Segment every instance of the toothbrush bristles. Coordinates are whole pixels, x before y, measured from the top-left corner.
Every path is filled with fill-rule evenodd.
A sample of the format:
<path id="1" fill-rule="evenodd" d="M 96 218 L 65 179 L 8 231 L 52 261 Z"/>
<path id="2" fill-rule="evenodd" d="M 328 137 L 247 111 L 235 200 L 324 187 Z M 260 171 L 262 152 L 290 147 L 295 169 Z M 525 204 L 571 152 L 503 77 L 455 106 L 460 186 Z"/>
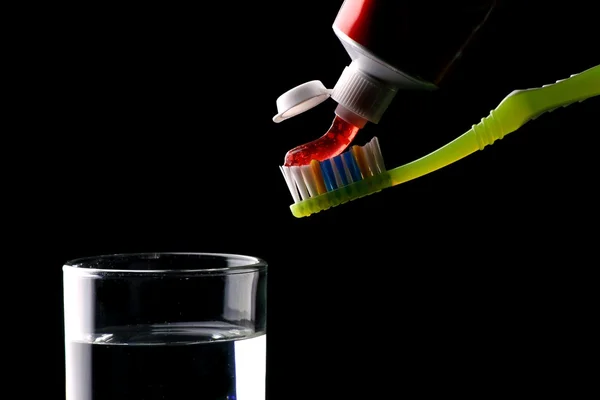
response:
<path id="1" fill-rule="evenodd" d="M 312 165 L 298 166 L 282 166 L 280 167 L 295 204 L 317 196 L 326 192 L 330 192 L 356 182 L 382 173 L 386 171 L 383 158 L 377 137 L 373 137 L 368 143 L 363 146 L 355 145 L 340 155 L 320 162 L 314 161 Z"/>

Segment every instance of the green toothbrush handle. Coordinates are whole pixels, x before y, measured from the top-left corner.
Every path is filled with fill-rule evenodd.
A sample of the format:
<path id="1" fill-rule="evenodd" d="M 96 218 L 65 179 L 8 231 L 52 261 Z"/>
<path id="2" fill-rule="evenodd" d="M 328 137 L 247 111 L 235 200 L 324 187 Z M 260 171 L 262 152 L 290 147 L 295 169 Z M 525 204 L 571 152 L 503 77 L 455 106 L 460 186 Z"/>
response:
<path id="1" fill-rule="evenodd" d="M 539 88 L 514 91 L 504 98 L 501 103 L 477 124 L 473 125 L 471 129 L 451 142 L 429 154 L 419 159 L 388 171 L 392 186 L 414 179 L 439 169 L 467 156 L 491 144 L 523 126 L 526 122 L 558 107 L 568 105 L 591 97 L 600 95 L 600 65 L 552 84 Z"/>

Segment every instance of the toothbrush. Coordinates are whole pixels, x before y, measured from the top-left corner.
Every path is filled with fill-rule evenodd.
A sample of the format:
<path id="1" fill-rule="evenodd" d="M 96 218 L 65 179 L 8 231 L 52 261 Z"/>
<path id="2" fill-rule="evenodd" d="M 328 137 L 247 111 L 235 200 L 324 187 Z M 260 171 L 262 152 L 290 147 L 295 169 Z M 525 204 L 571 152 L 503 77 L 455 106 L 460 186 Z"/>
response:
<path id="1" fill-rule="evenodd" d="M 288 167 L 279 166 L 294 200 L 290 208 L 295 217 L 305 217 L 355 199 L 363 197 L 417 178 L 444 167 L 490 145 L 544 113 L 600 95 L 600 65 L 591 68 L 555 83 L 536 88 L 516 90 L 507 95 L 490 114 L 453 141 L 418 159 L 390 170 L 386 170 L 377 136 L 363 146 L 355 145 L 338 156 L 320 162 L 313 160 L 309 165 Z"/>

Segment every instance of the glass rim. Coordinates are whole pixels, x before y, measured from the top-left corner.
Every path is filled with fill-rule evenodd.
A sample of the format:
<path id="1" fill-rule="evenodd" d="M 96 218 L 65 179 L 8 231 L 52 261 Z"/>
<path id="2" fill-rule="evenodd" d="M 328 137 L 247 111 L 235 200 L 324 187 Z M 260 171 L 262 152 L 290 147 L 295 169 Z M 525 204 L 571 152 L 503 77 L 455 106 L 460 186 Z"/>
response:
<path id="1" fill-rule="evenodd" d="M 120 277 L 147 276 L 172 276 L 176 277 L 185 276 L 229 275 L 257 272 L 267 269 L 268 263 L 263 259 L 258 257 L 234 253 L 210 252 L 138 252 L 134 253 L 123 253 L 105 254 L 81 257 L 66 261 L 63 265 L 63 272 L 74 273 L 86 276 L 107 276 L 116 275 Z M 146 260 L 158 259 L 161 257 L 195 257 L 199 260 L 205 258 L 219 259 L 229 262 L 234 262 L 233 265 L 221 266 L 212 268 L 153 269 L 145 269 L 93 267 L 95 265 L 102 265 L 111 261 Z"/>

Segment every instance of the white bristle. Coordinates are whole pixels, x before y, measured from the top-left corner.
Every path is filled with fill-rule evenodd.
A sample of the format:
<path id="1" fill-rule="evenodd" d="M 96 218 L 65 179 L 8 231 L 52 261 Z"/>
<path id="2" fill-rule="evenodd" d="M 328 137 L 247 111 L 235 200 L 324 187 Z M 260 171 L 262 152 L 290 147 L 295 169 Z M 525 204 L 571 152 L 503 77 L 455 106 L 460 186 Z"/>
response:
<path id="1" fill-rule="evenodd" d="M 373 152 L 378 166 L 381 172 L 385 172 L 386 170 L 384 160 L 381 151 L 378 139 L 375 135 L 372 140 Z"/>
<path id="2" fill-rule="evenodd" d="M 363 178 L 367 178 L 372 176 L 373 172 L 370 167 L 369 158 L 366 149 L 362 146 L 357 146 L 358 152 L 362 153 L 362 157 L 366 162 L 366 164 L 367 170 L 363 172 L 362 169 L 363 174 Z"/>
<path id="3" fill-rule="evenodd" d="M 363 146 L 365 147 L 365 151 L 368 157 L 367 159 L 369 164 L 370 169 L 372 170 L 374 175 L 376 175 L 380 173 L 379 169 L 377 165 L 373 151 L 373 149 L 372 140 Z"/>
<path id="4" fill-rule="evenodd" d="M 339 188 L 343 186 L 343 183 L 341 179 L 340 172 L 337 167 L 336 163 L 332 160 L 331 161 L 332 169 L 334 174 L 337 187 Z"/>
<path id="5" fill-rule="evenodd" d="M 280 169 L 283 175 L 287 185 L 289 189 L 295 203 L 298 203 L 300 200 L 298 192 L 294 183 L 294 181 L 290 171 L 289 172 L 289 167 L 284 166 L 280 166 Z"/>
<path id="6" fill-rule="evenodd" d="M 317 187 L 316 183 L 315 178 L 309 165 L 305 165 L 300 167 L 302 175 L 304 179 L 304 181 L 308 189 L 308 191 L 311 197 L 314 197 L 318 195 Z"/>
<path id="7" fill-rule="evenodd" d="M 377 146 L 378 148 L 378 143 L 375 139 L 375 138 L 371 140 L 370 145 L 371 149 L 378 172 L 378 173 L 382 173 L 386 171 L 385 170 L 381 163 L 381 161 L 378 157 L 378 151 Z"/>
<path id="8" fill-rule="evenodd" d="M 290 169 L 295 182 L 299 190 L 302 200 L 305 200 L 310 197 L 304 180 L 299 166 L 294 166 L 290 168 Z"/>
<path id="9" fill-rule="evenodd" d="M 344 169 L 344 172 L 349 183 L 349 184 L 354 182 L 351 175 L 349 168 L 344 158 L 342 156 L 342 161 Z"/>
<path id="10" fill-rule="evenodd" d="M 379 174 L 380 171 L 378 170 L 374 155 L 372 150 L 371 141 L 364 146 L 364 151 L 366 158 L 369 170 L 371 171 L 371 176 Z"/>

